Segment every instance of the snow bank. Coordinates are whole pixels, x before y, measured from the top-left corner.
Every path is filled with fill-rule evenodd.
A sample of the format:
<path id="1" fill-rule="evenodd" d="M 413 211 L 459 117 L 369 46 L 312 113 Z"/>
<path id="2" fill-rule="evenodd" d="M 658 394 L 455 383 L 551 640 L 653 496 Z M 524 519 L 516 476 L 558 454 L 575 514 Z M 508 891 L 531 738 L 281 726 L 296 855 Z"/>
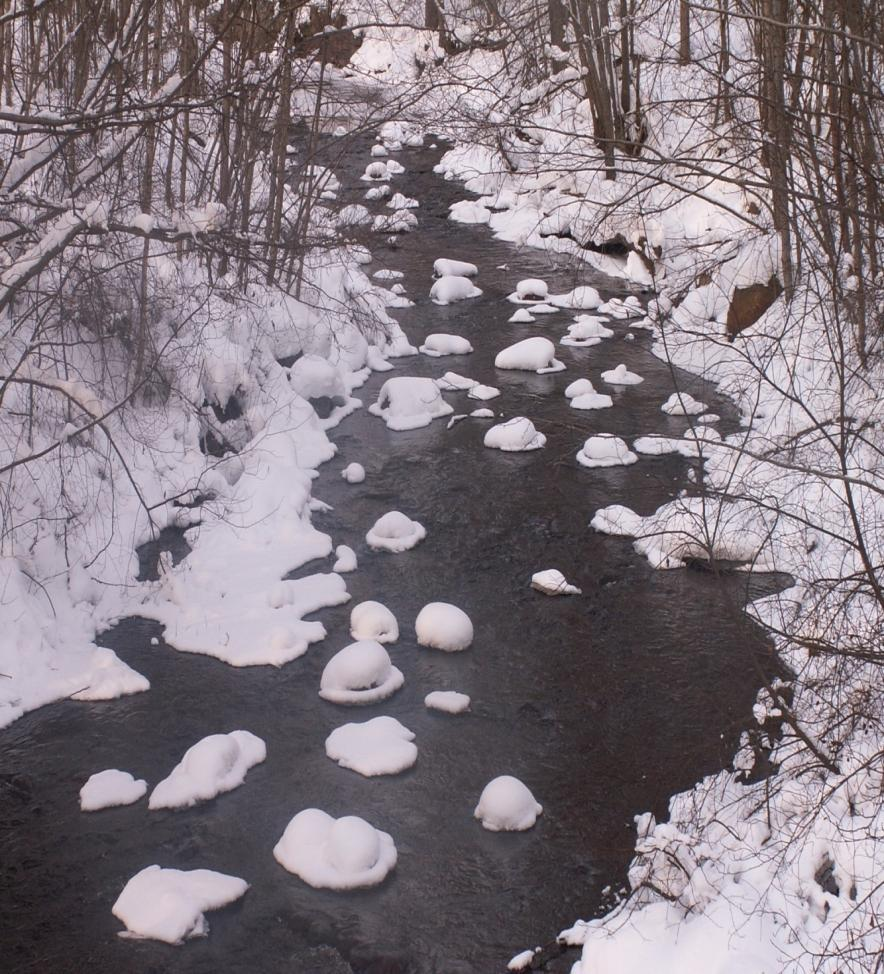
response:
<path id="1" fill-rule="evenodd" d="M 469 647 L 473 640 L 473 625 L 468 615 L 461 609 L 451 604 L 442 602 L 432 602 L 423 607 L 417 617 L 415 624 L 416 637 L 419 645 L 450 652 L 461 651 Z"/>
<path id="2" fill-rule="evenodd" d="M 91 775 L 79 791 L 80 807 L 82 811 L 93 811 L 106 808 L 131 804 L 139 800 L 147 792 L 147 781 L 137 780 L 129 773 L 114 769 L 109 769 Z"/>
<path id="3" fill-rule="evenodd" d="M 480 296 L 483 292 L 470 281 L 467 277 L 455 275 L 445 275 L 438 278 L 431 287 L 430 298 L 435 304 L 444 305 L 471 298 Z"/>
<path id="4" fill-rule="evenodd" d="M 373 640 L 379 643 L 393 643 L 399 638 L 399 628 L 395 615 L 385 606 L 380 602 L 368 600 L 360 603 L 352 609 L 350 617 L 350 632 L 353 639 L 358 640 Z"/>
<path id="5" fill-rule="evenodd" d="M 141 939 L 153 939 L 177 945 L 188 939 L 207 935 L 209 928 L 204 913 L 221 908 L 241 898 L 249 888 L 249 884 L 239 878 L 205 869 L 183 871 L 152 865 L 142 870 L 129 880 L 112 907 L 112 913 L 125 924 L 127 931 L 123 936 Z"/>
<path id="6" fill-rule="evenodd" d="M 468 262 L 452 259 L 444 258 L 440 258 L 434 261 L 434 275 L 438 278 L 449 276 L 470 277 L 474 277 L 478 275 L 478 267 L 474 264 Z"/>
<path id="7" fill-rule="evenodd" d="M 426 531 L 423 525 L 398 511 L 391 511 L 379 518 L 371 529 L 366 533 L 366 542 L 374 549 L 400 553 L 416 546 L 426 535 Z"/>
<path id="8" fill-rule="evenodd" d="M 558 569 L 550 569 L 532 574 L 531 583 L 532 588 L 545 594 L 553 596 L 583 594 L 581 589 L 567 582 L 563 574 Z"/>
<path id="9" fill-rule="evenodd" d="M 643 377 L 631 372 L 627 369 L 626 365 L 621 363 L 615 369 L 602 372 L 601 376 L 604 381 L 610 384 L 617 385 L 631 385 L 638 384 L 644 381 Z"/>
<path id="10" fill-rule="evenodd" d="M 342 478 L 349 484 L 356 484 L 364 482 L 366 474 L 363 466 L 357 462 L 352 462 L 345 467 L 341 473 Z"/>
<path id="11" fill-rule="evenodd" d="M 209 735 L 192 746 L 168 776 L 157 784 L 150 795 L 148 806 L 151 810 L 189 807 L 242 785 L 248 769 L 266 760 L 266 747 L 264 741 L 247 731 L 237 730 L 226 734 Z"/>
<path id="12" fill-rule="evenodd" d="M 539 336 L 525 339 L 504 349 L 496 356 L 494 364 L 496 368 L 508 370 L 518 370 L 533 371 L 539 374 L 561 371 L 565 368 L 564 364 L 555 358 L 555 345 L 548 339 Z"/>
<path id="13" fill-rule="evenodd" d="M 362 723 L 349 723 L 335 729 L 326 739 L 325 748 L 327 756 L 343 767 L 354 771 L 366 777 L 397 774 L 413 766 L 417 759 L 418 750 L 413 742 L 415 735 L 397 720 L 388 716 L 380 716 Z"/>
<path id="14" fill-rule="evenodd" d="M 377 402 L 369 406 L 369 412 L 384 419 L 388 428 L 395 431 L 402 431 L 420 428 L 428 425 L 436 418 L 448 415 L 454 410 L 443 398 L 438 386 L 433 379 L 423 377 L 397 376 L 386 381 L 380 389 Z"/>
<path id="15" fill-rule="evenodd" d="M 481 821 L 483 827 L 491 831 L 522 831 L 532 828 L 543 809 L 530 791 L 518 778 L 504 774 L 494 779 L 485 786 L 474 813 L 475 817 Z"/>
<path id="16" fill-rule="evenodd" d="M 355 816 L 347 816 L 337 819 L 318 809 L 308 808 L 297 814 L 289 823 L 273 851 L 276 859 L 284 868 L 315 888 L 346 890 L 375 886 L 383 881 L 396 864 L 397 854 L 392 837 L 387 833 L 376 829 L 363 819 Z"/>
<path id="17" fill-rule="evenodd" d="M 524 452 L 539 449 L 545 446 L 546 439 L 545 435 L 537 431 L 531 421 L 524 417 L 516 417 L 496 425 L 487 430 L 483 441 L 485 446 L 489 448 L 499 449 L 506 452 Z"/>
<path id="18" fill-rule="evenodd" d="M 418 348 L 421 353 L 431 357 L 440 357 L 450 355 L 462 355 L 471 353 L 473 348 L 469 341 L 462 337 L 443 333 L 434 333 L 426 336 L 424 343 Z"/>
<path id="19" fill-rule="evenodd" d="M 631 452 L 624 441 L 620 438 L 611 434 L 597 434 L 587 439 L 576 457 L 581 465 L 592 468 L 634 464 L 638 459 L 637 455 Z"/>
<path id="20" fill-rule="evenodd" d="M 431 709 L 454 715 L 461 714 L 469 710 L 471 700 L 468 695 L 455 691 L 433 691 L 425 696 L 424 703 L 427 709 Z"/>
<path id="21" fill-rule="evenodd" d="M 330 702 L 345 705 L 363 705 L 376 703 L 389 697 L 404 684 L 403 673 L 391 663 L 389 655 L 382 645 L 374 640 L 364 639 L 350 644 L 339 651 L 325 666 L 321 678 L 319 696 Z"/>
<path id="22" fill-rule="evenodd" d="M 487 224 L 491 217 L 491 211 L 482 204 L 477 202 L 464 200 L 455 203 L 450 206 L 449 218 L 453 221 L 466 224 Z"/>

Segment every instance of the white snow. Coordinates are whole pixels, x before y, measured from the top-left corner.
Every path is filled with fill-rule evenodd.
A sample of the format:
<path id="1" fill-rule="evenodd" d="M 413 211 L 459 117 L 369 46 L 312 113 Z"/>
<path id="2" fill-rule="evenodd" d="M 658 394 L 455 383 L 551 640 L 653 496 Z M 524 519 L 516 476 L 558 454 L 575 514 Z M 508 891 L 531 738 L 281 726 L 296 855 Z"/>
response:
<path id="1" fill-rule="evenodd" d="M 482 291 L 471 282 L 467 277 L 455 275 L 445 275 L 438 278 L 431 287 L 430 297 L 433 302 L 439 305 L 445 305 L 482 295 Z"/>
<path id="2" fill-rule="evenodd" d="M 319 696 L 330 702 L 345 705 L 363 705 L 376 703 L 389 697 L 404 684 L 403 673 L 391 663 L 389 655 L 382 645 L 375 640 L 363 639 L 350 644 L 342 649 L 326 664 L 321 677 Z"/>
<path id="3" fill-rule="evenodd" d="M 377 601 L 369 600 L 358 604 L 352 609 L 350 617 L 350 632 L 353 639 L 358 640 L 373 640 L 379 643 L 393 643 L 399 638 L 399 628 L 396 618 L 389 608 Z"/>
<path id="4" fill-rule="evenodd" d="M 455 691 L 432 691 L 425 696 L 424 701 L 426 708 L 443 712 L 454 715 L 461 714 L 468 711 L 472 700 L 468 695 Z"/>
<path id="5" fill-rule="evenodd" d="M 558 569 L 548 569 L 533 574 L 531 580 L 531 588 L 551 596 L 570 595 L 577 595 L 582 594 L 582 590 L 576 586 L 567 582 L 563 574 Z"/>
<path id="6" fill-rule="evenodd" d="M 147 782 L 143 780 L 136 780 L 131 773 L 113 769 L 109 769 L 91 775 L 79 791 L 80 807 L 82 811 L 93 811 L 106 808 L 131 804 L 139 800 L 147 792 Z"/>
<path id="7" fill-rule="evenodd" d="M 445 401 L 441 394 L 439 387 L 433 379 L 425 377 L 397 376 L 385 381 L 379 392 L 377 402 L 369 406 L 369 412 L 373 415 L 383 418 L 388 428 L 395 431 L 403 431 L 417 429 L 428 425 L 435 419 L 448 415 L 453 412 L 453 407 Z"/>
<path id="8" fill-rule="evenodd" d="M 600 343 L 602 339 L 612 337 L 615 332 L 604 325 L 605 319 L 596 316 L 584 315 L 577 318 L 568 328 L 568 334 L 560 340 L 560 344 L 577 347 L 588 347 Z"/>
<path id="9" fill-rule="evenodd" d="M 333 730 L 326 740 L 325 747 L 327 756 L 343 767 L 354 771 L 366 777 L 398 774 L 414 765 L 419 751 L 413 742 L 415 734 L 391 716 L 379 716 L 362 723 L 349 723 Z"/>
<path id="10" fill-rule="evenodd" d="M 705 404 L 695 399 L 687 393 L 681 392 L 676 392 L 671 395 L 661 407 L 662 411 L 670 415 L 677 416 L 698 415 L 704 413 L 708 407 Z"/>
<path id="11" fill-rule="evenodd" d="M 404 210 L 418 208 L 420 204 L 418 200 L 397 192 L 392 197 L 386 205 L 391 208 L 398 210 Z"/>
<path id="12" fill-rule="evenodd" d="M 364 174 L 360 179 L 370 181 L 379 181 L 386 180 L 390 178 L 391 173 L 388 169 L 388 164 L 383 162 L 371 162 L 366 168 Z"/>
<path id="13" fill-rule="evenodd" d="M 536 319 L 527 308 L 518 308 L 508 320 L 508 323 L 533 323 Z"/>
<path id="14" fill-rule="evenodd" d="M 448 276 L 475 277 L 479 273 L 478 268 L 475 264 L 458 260 L 446 258 L 440 258 L 435 260 L 434 265 L 434 275 L 438 278 Z"/>
<path id="15" fill-rule="evenodd" d="M 625 442 L 620 438 L 611 434 L 603 433 L 589 437 L 576 456 L 579 463 L 587 468 L 606 467 L 634 464 L 638 459 L 637 455 L 629 450 Z"/>
<path id="16" fill-rule="evenodd" d="M 481 401 L 487 401 L 496 398 L 500 395 L 500 390 L 491 386 L 478 383 L 469 389 L 468 398 Z"/>
<path id="17" fill-rule="evenodd" d="M 393 234 L 406 233 L 417 228 L 419 224 L 418 217 L 406 208 L 397 210 L 391 214 L 379 214 L 374 218 L 371 229 L 375 232 Z"/>
<path id="18" fill-rule="evenodd" d="M 525 452 L 542 448 L 546 442 L 545 435 L 537 431 L 531 421 L 524 417 L 514 417 L 502 423 L 498 424 L 487 430 L 484 439 L 484 445 L 490 448 L 499 449 L 506 452 Z"/>
<path id="19" fill-rule="evenodd" d="M 355 816 L 346 816 L 336 819 L 319 809 L 309 807 L 293 817 L 273 851 L 274 856 L 283 867 L 312 887 L 339 890 L 348 890 L 379 885 L 396 865 L 397 857 L 396 848 L 391 835 L 375 828 L 363 819 Z"/>
<path id="20" fill-rule="evenodd" d="M 371 156 L 375 158 L 380 158 L 388 156 L 388 150 L 384 145 L 376 144 L 371 147 Z"/>
<path id="21" fill-rule="evenodd" d="M 536 336 L 518 342 L 504 349 L 496 356 L 494 364 L 496 368 L 508 370 L 520 370 L 531 371 L 541 374 L 563 370 L 566 366 L 555 358 L 555 346 L 548 338 Z"/>
<path id="22" fill-rule="evenodd" d="M 168 776 L 157 784 L 150 795 L 148 806 L 150 810 L 189 807 L 242 785 L 248 769 L 266 760 L 266 748 L 264 740 L 247 731 L 237 730 L 229 733 L 209 735 L 192 746 Z"/>
<path id="23" fill-rule="evenodd" d="M 630 372 L 625 365 L 621 363 L 615 369 L 602 372 L 601 376 L 604 382 L 614 385 L 631 385 L 638 384 L 644 381 L 642 377 L 635 373 Z"/>
<path id="24" fill-rule="evenodd" d="M 391 196 L 391 191 L 390 187 L 387 183 L 383 185 L 375 186 L 369 188 L 364 195 L 364 198 L 369 201 L 375 201 Z"/>
<path id="25" fill-rule="evenodd" d="M 460 336 L 443 333 L 433 333 L 426 336 L 424 343 L 418 348 L 421 353 L 431 357 L 440 357 L 450 355 L 462 355 L 471 353 L 474 349 L 468 340 Z"/>
<path id="26" fill-rule="evenodd" d="M 486 408 L 480 408 L 474 410 L 469 414 L 471 418 L 492 419 L 495 415 L 492 409 Z"/>
<path id="27" fill-rule="evenodd" d="M 463 651 L 471 645 L 474 634 L 472 622 L 465 612 L 452 604 L 441 602 L 434 602 L 423 606 L 415 621 L 415 631 L 418 644 L 424 646 L 450 652 Z"/>
<path id="28" fill-rule="evenodd" d="M 514 971 L 522 971 L 528 969 L 535 955 L 541 951 L 540 947 L 533 949 L 528 949 L 523 951 L 511 958 L 507 965 L 507 970 Z"/>
<path id="29" fill-rule="evenodd" d="M 383 550 L 398 553 L 408 550 L 414 547 L 426 537 L 426 531 L 423 525 L 409 518 L 401 512 L 391 511 L 379 518 L 371 529 L 366 533 L 366 541 L 372 549 Z"/>
<path id="30" fill-rule="evenodd" d="M 593 310 L 599 307 L 601 303 L 599 292 L 591 286 L 584 285 L 576 287 L 571 291 L 561 295 L 549 295 L 547 299 L 549 303 L 564 308 L 571 308 L 577 310 Z"/>
<path id="31" fill-rule="evenodd" d="M 341 475 L 344 480 L 350 484 L 357 484 L 362 483 L 365 479 L 366 474 L 363 466 L 356 462 L 351 462 L 342 470 Z"/>
<path id="32" fill-rule="evenodd" d="M 372 274 L 372 277 L 378 280 L 401 280 L 404 276 L 403 272 L 390 269 L 379 269 Z M 378 190 L 369 190 L 370 193 Z"/>
<path id="33" fill-rule="evenodd" d="M 152 865 L 143 869 L 129 880 L 112 907 L 112 913 L 125 924 L 127 933 L 121 935 L 139 939 L 153 939 L 176 945 L 194 937 L 207 936 L 209 928 L 204 913 L 224 907 L 242 897 L 250 885 L 240 878 L 205 869 L 183 871 Z"/>
<path id="34" fill-rule="evenodd" d="M 519 779 L 509 775 L 503 775 L 494 779 L 485 786 L 473 815 L 490 831 L 522 831 L 532 828 L 543 809 L 530 791 Z"/>
<path id="35" fill-rule="evenodd" d="M 484 224 L 488 223 L 491 216 L 491 211 L 479 202 L 464 200 L 452 204 L 450 208 L 449 218 L 454 221 L 466 224 Z"/>
<path id="36" fill-rule="evenodd" d="M 520 281 L 517 285 L 514 294 L 510 295 L 510 300 L 514 299 L 518 301 L 533 303 L 539 301 L 545 301 L 549 294 L 549 289 L 547 283 L 540 279 L 533 279 L 529 278 Z"/>
<path id="37" fill-rule="evenodd" d="M 354 550 L 347 545 L 341 544 L 336 547 L 335 552 L 336 560 L 333 566 L 333 571 L 340 573 L 349 573 L 354 571 L 358 568 L 357 557 Z"/>
<path id="38" fill-rule="evenodd" d="M 570 406 L 575 409 L 586 410 L 609 408 L 613 406 L 613 401 L 611 397 L 606 395 L 597 393 L 589 379 L 583 378 L 571 383 L 565 390 L 565 395 L 570 401 Z"/>
<path id="39" fill-rule="evenodd" d="M 531 315 L 543 315 L 559 313 L 561 309 L 553 305 L 546 303 L 539 303 L 537 304 L 529 305 L 526 309 Z"/>
<path id="40" fill-rule="evenodd" d="M 565 398 L 572 399 L 590 393 L 595 392 L 592 382 L 587 378 L 580 378 L 570 383 L 564 391 Z"/>
<path id="41" fill-rule="evenodd" d="M 468 391 L 479 384 L 474 380 L 454 372 L 448 371 L 440 378 L 435 381 L 442 391 Z"/>

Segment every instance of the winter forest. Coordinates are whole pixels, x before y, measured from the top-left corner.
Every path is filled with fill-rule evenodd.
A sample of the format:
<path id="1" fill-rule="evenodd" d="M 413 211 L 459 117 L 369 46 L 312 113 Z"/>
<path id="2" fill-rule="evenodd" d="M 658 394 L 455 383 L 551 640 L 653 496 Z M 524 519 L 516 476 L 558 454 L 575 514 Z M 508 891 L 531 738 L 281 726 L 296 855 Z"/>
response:
<path id="1" fill-rule="evenodd" d="M 884 5 L 865 0 L 0 0 L 0 967 L 11 974 L 153 974 L 496 974 L 884 974 L 884 430 Z"/>

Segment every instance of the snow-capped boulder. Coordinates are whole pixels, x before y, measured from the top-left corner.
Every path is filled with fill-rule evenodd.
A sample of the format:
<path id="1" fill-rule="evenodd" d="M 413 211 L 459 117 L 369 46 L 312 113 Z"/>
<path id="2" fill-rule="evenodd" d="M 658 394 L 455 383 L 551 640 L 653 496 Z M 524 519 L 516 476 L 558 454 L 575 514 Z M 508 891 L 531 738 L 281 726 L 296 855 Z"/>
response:
<path id="1" fill-rule="evenodd" d="M 566 366 L 555 358 L 555 346 L 548 338 L 536 336 L 518 342 L 504 349 L 496 356 L 494 364 L 496 368 L 507 370 L 520 370 L 531 371 L 541 374 L 560 371 Z"/>
<path id="2" fill-rule="evenodd" d="M 605 338 L 612 337 L 614 333 L 612 329 L 606 327 L 602 318 L 587 315 L 578 317 L 568 328 L 568 334 L 559 340 L 562 345 L 577 347 L 587 347 L 598 344 Z"/>
<path id="3" fill-rule="evenodd" d="M 424 703 L 426 708 L 454 715 L 458 715 L 468 711 L 471 701 L 468 695 L 455 691 L 433 691 L 425 696 Z"/>
<path id="4" fill-rule="evenodd" d="M 636 454 L 631 452 L 624 441 L 615 435 L 605 433 L 594 435 L 586 440 L 581 450 L 577 453 L 576 458 L 581 465 L 592 468 L 634 464 L 638 458 Z"/>
<path id="5" fill-rule="evenodd" d="M 383 419 L 390 430 L 398 431 L 410 430 L 427 426 L 436 418 L 448 415 L 454 410 L 443 398 L 438 386 L 433 379 L 425 377 L 398 376 L 387 380 L 380 389 L 377 401 L 368 408 L 370 413 Z"/>
<path id="6" fill-rule="evenodd" d="M 592 310 L 598 308 L 602 302 L 598 291 L 590 285 L 576 286 L 572 291 L 558 295 L 550 295 L 546 300 L 558 307 L 580 310 Z"/>
<path id="7" fill-rule="evenodd" d="M 147 783 L 143 780 L 136 780 L 132 774 L 115 769 L 109 769 L 91 775 L 79 791 L 80 810 L 85 811 L 94 811 L 106 808 L 132 804 L 140 799 L 147 792 Z"/>
<path id="8" fill-rule="evenodd" d="M 345 705 L 363 705 L 376 703 L 389 697 L 404 684 L 403 673 L 391 663 L 389 655 L 381 644 L 373 640 L 359 640 L 341 649 L 325 666 L 321 678 L 319 696 L 330 702 Z"/>
<path id="9" fill-rule="evenodd" d="M 342 478 L 349 484 L 358 484 L 364 482 L 366 474 L 364 468 L 360 463 L 352 462 L 345 467 L 341 473 Z"/>
<path id="10" fill-rule="evenodd" d="M 581 589 L 567 582 L 563 574 L 558 569 L 549 569 L 532 574 L 531 587 L 538 591 L 551 596 L 572 595 L 583 594 Z"/>
<path id="11" fill-rule="evenodd" d="M 447 276 L 474 277 L 478 275 L 478 268 L 475 264 L 463 261 L 453 259 L 439 258 L 434 263 L 434 275 L 438 278 Z"/>
<path id="12" fill-rule="evenodd" d="M 474 814 L 489 831 L 523 831 L 533 827 L 537 818 L 542 812 L 542 806 L 537 802 L 529 789 L 518 779 L 508 774 L 496 778 L 487 784 L 482 793 Z"/>
<path id="13" fill-rule="evenodd" d="M 289 823 L 273 851 L 274 856 L 283 867 L 314 888 L 345 890 L 374 886 L 382 882 L 397 862 L 396 847 L 390 835 L 373 827 L 364 819 L 354 816 L 347 816 L 337 819 L 318 809 L 308 808 L 297 814 Z"/>
<path id="14" fill-rule="evenodd" d="M 289 372 L 289 380 L 292 387 L 299 395 L 308 400 L 323 398 L 327 398 L 339 404 L 346 402 L 349 394 L 342 369 L 322 356 L 309 354 L 301 357 L 293 364 Z"/>
<path id="15" fill-rule="evenodd" d="M 601 376 L 604 381 L 610 384 L 617 385 L 633 385 L 638 384 L 644 381 L 643 377 L 628 370 L 625 364 L 620 363 L 615 369 L 602 372 Z"/>
<path id="16" fill-rule="evenodd" d="M 546 438 L 544 434 L 537 431 L 532 422 L 525 417 L 514 417 L 487 430 L 483 442 L 486 447 L 501 450 L 505 452 L 526 452 L 542 448 L 546 442 Z"/>
<path id="17" fill-rule="evenodd" d="M 695 399 L 687 393 L 683 392 L 675 392 L 660 406 L 663 412 L 673 416 L 699 415 L 705 412 L 707 408 L 706 404 Z"/>
<path id="18" fill-rule="evenodd" d="M 336 561 L 333 566 L 333 571 L 339 573 L 349 573 L 355 571 L 358 566 L 356 554 L 351 547 L 342 544 L 337 546 L 335 550 Z"/>
<path id="19" fill-rule="evenodd" d="M 478 383 L 469 389 L 468 394 L 469 398 L 481 401 L 487 401 L 496 398 L 501 394 L 498 388 Z"/>
<path id="20" fill-rule="evenodd" d="M 396 618 L 389 608 L 377 601 L 368 600 L 360 603 L 352 609 L 350 617 L 350 632 L 353 639 L 358 640 L 373 640 L 379 643 L 393 643 L 399 638 L 399 628 Z"/>
<path id="21" fill-rule="evenodd" d="M 455 275 L 444 275 L 436 280 L 430 289 L 430 298 L 435 304 L 444 305 L 482 295 L 482 290 L 475 286 L 467 277 Z"/>
<path id="22" fill-rule="evenodd" d="M 445 373 L 442 377 L 435 381 L 442 391 L 467 391 L 478 385 L 477 381 L 450 371 Z"/>
<path id="23" fill-rule="evenodd" d="M 326 740 L 325 747 L 327 756 L 343 767 L 354 771 L 366 777 L 398 774 L 414 765 L 419 751 L 413 742 L 415 734 L 391 716 L 380 716 L 361 723 L 349 723 L 333 730 Z"/>
<path id="24" fill-rule="evenodd" d="M 527 308 L 518 308 L 508 320 L 508 323 L 533 323 L 536 319 Z"/>
<path id="25" fill-rule="evenodd" d="M 450 355 L 462 355 L 471 353 L 474 349 L 468 340 L 460 336 L 442 333 L 434 333 L 427 336 L 419 349 L 421 353 L 431 357 L 440 357 Z"/>
<path id="26" fill-rule="evenodd" d="M 409 518 L 401 512 L 391 511 L 379 518 L 371 529 L 366 533 L 366 541 L 372 549 L 389 551 L 393 553 L 399 553 L 415 547 L 426 535 L 426 531 L 423 525 Z"/>
<path id="27" fill-rule="evenodd" d="M 433 602 L 424 606 L 418 615 L 415 624 L 417 640 L 420 645 L 449 652 L 461 651 L 469 647 L 473 640 L 473 625 L 468 615 L 461 609 L 451 604 L 442 602 Z"/>
<path id="28" fill-rule="evenodd" d="M 545 281 L 538 279 L 532 279 L 528 278 L 521 281 L 517 284 L 515 292 L 510 297 L 511 300 L 530 303 L 547 300 L 549 289 Z"/>
<path id="29" fill-rule="evenodd" d="M 491 217 L 491 210 L 486 207 L 478 201 L 463 200 L 452 204 L 449 209 L 449 217 L 452 221 L 467 224 L 487 224 Z"/>
<path id="30" fill-rule="evenodd" d="M 377 161 L 368 164 L 361 179 L 367 181 L 380 181 L 389 179 L 391 174 L 386 163 Z"/>
<path id="31" fill-rule="evenodd" d="M 262 739 L 247 731 L 236 730 L 226 734 L 209 735 L 192 746 L 168 776 L 157 784 L 150 795 L 148 806 L 151 810 L 189 807 L 240 786 L 250 768 L 266 759 L 266 746 Z"/>

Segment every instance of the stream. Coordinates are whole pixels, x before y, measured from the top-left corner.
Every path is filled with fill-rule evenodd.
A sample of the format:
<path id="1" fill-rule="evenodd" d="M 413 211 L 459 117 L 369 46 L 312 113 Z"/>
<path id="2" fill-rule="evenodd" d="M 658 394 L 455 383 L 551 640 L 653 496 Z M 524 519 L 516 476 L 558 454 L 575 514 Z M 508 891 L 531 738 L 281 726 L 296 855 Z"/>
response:
<path id="1" fill-rule="evenodd" d="M 363 407 L 330 433 L 340 453 L 322 468 L 313 493 L 334 509 L 314 515 L 314 524 L 357 551 L 359 570 L 346 576 L 352 602 L 320 613 L 329 637 L 280 671 L 266 666 L 237 671 L 214 659 L 175 652 L 163 643 L 158 624 L 129 618 L 100 638 L 153 684 L 150 692 L 100 704 L 62 702 L 27 715 L 3 732 L 0 777 L 0 952 L 4 971 L 152 974 L 277 974 L 497 974 L 518 950 L 552 942 L 559 931 L 611 902 L 602 890 L 622 887 L 634 844 L 634 815 L 648 810 L 665 817 L 669 796 L 729 763 L 764 672 L 772 671 L 769 646 L 742 609 L 747 599 L 767 592 L 768 579 L 685 570 L 654 572 L 625 539 L 597 534 L 588 524 L 597 508 L 619 502 L 647 515 L 688 485 L 689 460 L 643 457 L 633 466 L 587 470 L 574 457 L 591 433 L 679 435 L 688 421 L 661 413 L 660 405 L 673 390 L 673 373 L 650 352 L 650 336 L 614 321 L 615 336 L 592 348 L 557 347 L 567 370 L 548 375 L 495 370 L 497 351 L 524 337 L 543 333 L 557 342 L 573 317 L 567 312 L 537 317 L 536 324 L 507 324 L 515 306 L 504 300 L 520 278 L 541 277 L 557 292 L 588 282 L 607 296 L 628 294 L 623 283 L 549 255 L 495 240 L 488 229 L 447 221 L 448 204 L 469 195 L 432 171 L 442 149 L 422 148 L 395 154 L 407 168 L 391 188 L 420 199 L 419 228 L 391 245 L 379 234 L 369 270 L 398 269 L 414 306 L 394 312 L 415 346 L 430 331 L 466 336 L 476 350 L 469 356 L 397 358 L 395 372 L 374 374 L 357 394 L 367 407 L 390 374 L 439 376 L 449 369 L 502 389 L 494 412 L 529 417 L 549 441 L 541 451 L 508 454 L 482 447 L 489 420 L 469 418 L 446 430 L 446 419 L 412 432 L 391 432 Z M 250 771 L 243 787 L 189 810 L 148 812 L 145 801 L 88 815 L 78 811 L 77 792 L 90 773 L 109 767 L 129 769 L 153 785 L 201 737 L 240 727 L 267 740 L 268 760 Z M 397 841 L 399 865 L 379 888 L 345 893 L 311 889 L 276 863 L 271 850 L 294 813 L 311 806 L 364 817 Z M 153 862 L 182 869 L 205 867 L 243 877 L 253 886 L 239 903 L 209 915 L 210 936 L 179 947 L 121 938 L 111 907 L 129 877 Z M 349 640 L 349 611 L 365 598 L 381 600 L 400 620 L 401 638 L 388 649 L 407 682 L 390 700 L 358 710 L 333 706 L 316 695 L 323 666 Z M 404 774 L 369 779 L 336 766 L 324 753 L 324 739 L 336 725 L 389 713 L 417 734 L 418 764 Z M 524 779 L 545 809 L 535 828 L 525 833 L 491 834 L 472 817 L 479 794 L 490 778 L 507 773 Z M 453 601 L 473 619 L 476 640 L 467 652 L 448 654 L 417 647 L 412 622 L 429 601 Z M 433 259 L 444 256 L 477 263 L 482 297 L 441 308 L 428 301 Z M 585 413 L 570 409 L 562 390 L 585 375 L 606 393 L 598 373 L 624 362 L 646 381 L 614 392 L 615 408 Z M 364 534 L 379 516 L 395 508 L 426 525 L 427 539 L 410 552 L 394 555 L 369 550 Z M 369 142 L 362 140 L 339 171 L 342 202 L 362 201 Z M 722 434 L 738 428 L 738 414 L 707 383 L 679 372 L 678 384 L 720 415 Z M 531 573 L 553 566 L 584 591 L 580 597 L 549 598 L 530 589 Z M 456 717 L 425 709 L 422 697 L 435 688 L 470 693 L 472 712 Z M 579 954 L 549 950 L 544 970 L 566 973 Z M 352 460 L 366 466 L 366 483 L 348 486 L 339 473 Z M 458 414 L 481 405 L 461 393 L 445 393 Z M 298 576 L 331 569 L 334 556 L 299 568 Z"/>

